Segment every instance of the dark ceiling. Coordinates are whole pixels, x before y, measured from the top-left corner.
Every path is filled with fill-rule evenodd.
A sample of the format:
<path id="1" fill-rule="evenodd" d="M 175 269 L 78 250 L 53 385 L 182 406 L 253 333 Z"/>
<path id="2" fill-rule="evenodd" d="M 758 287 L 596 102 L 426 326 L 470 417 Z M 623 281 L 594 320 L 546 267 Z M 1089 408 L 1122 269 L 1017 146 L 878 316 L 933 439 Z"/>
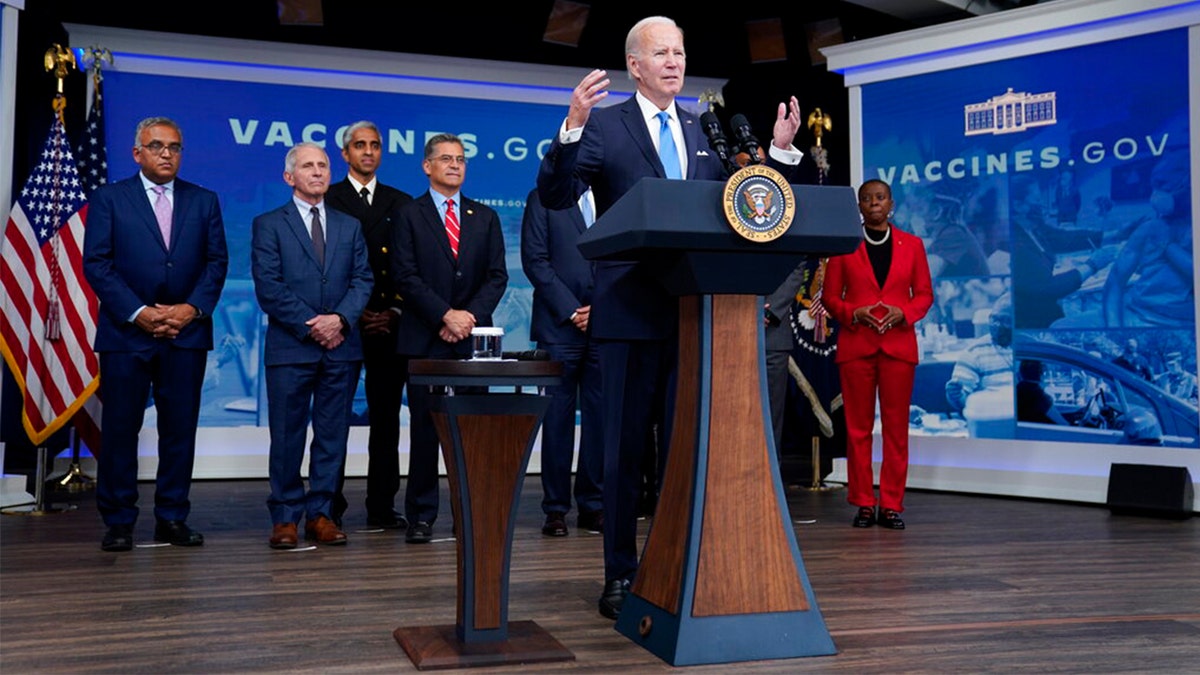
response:
<path id="1" fill-rule="evenodd" d="M 576 67 L 583 73 L 592 68 L 624 70 L 623 45 L 627 30 L 643 16 L 664 15 L 675 19 L 685 31 L 689 75 L 727 80 L 723 118 L 741 111 L 756 129 L 769 134 L 777 103 L 794 94 L 800 99 L 803 115 L 818 106 L 837 123 L 845 123 L 848 105 L 842 78 L 809 59 L 809 27 L 840 28 L 840 42 L 855 41 L 1035 3 L 1039 0 L 810 0 L 704 3 L 673 0 L 565 2 L 567 6 L 586 7 L 586 19 L 575 46 L 552 43 L 544 38 L 556 0 L 533 0 L 452 6 L 384 0 L 217 0 L 188 4 L 141 0 L 29 0 L 20 20 L 17 100 L 50 100 L 53 82 L 42 69 L 42 54 L 53 42 L 70 43 L 63 24 L 85 24 L 185 34 Z M 847 183 L 850 148 L 845 134 L 837 128 L 824 140 L 833 164 L 829 182 Z M 49 119 L 48 107 L 17 106 L 17 139 L 39 138 Z M 774 26 L 775 41 L 766 43 L 784 58 L 752 62 L 748 26 Z M 286 25 L 280 21 L 280 4 L 320 6 L 320 25 Z M 34 159 L 41 148 L 34 143 L 15 149 L 13 180 L 24 180 L 27 158 Z M 68 128 L 80 128 L 83 106 L 68 106 Z M 83 78 L 71 78 L 69 98 L 82 99 Z"/>
<path id="2" fill-rule="evenodd" d="M 325 0 L 321 26 L 280 25 L 277 0 L 211 0 L 186 6 L 136 0 L 109 2 L 67 0 L 56 3 L 61 22 L 112 26 L 159 31 L 424 54 L 572 66 L 623 69 L 623 40 L 630 26 L 645 15 L 660 14 L 674 18 L 685 30 L 689 52 L 688 73 L 708 77 L 733 78 L 750 60 L 745 22 L 778 19 L 786 47 L 787 61 L 808 66 L 806 24 L 839 19 L 845 40 L 857 40 L 972 15 L 945 3 L 947 9 L 917 22 L 865 8 L 862 4 L 835 0 L 808 0 L 713 3 L 666 1 L 635 2 L 602 0 L 570 3 L 589 7 L 577 47 L 553 44 L 543 39 L 555 0 L 534 0 L 451 6 L 383 0 Z M 936 0 L 913 0 L 913 4 L 937 4 Z"/>

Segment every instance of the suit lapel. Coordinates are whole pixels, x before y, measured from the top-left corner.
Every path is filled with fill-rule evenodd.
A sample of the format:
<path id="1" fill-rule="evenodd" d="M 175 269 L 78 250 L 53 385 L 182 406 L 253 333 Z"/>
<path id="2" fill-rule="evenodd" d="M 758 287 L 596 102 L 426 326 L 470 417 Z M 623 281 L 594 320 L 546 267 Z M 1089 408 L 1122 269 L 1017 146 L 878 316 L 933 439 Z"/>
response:
<path id="1" fill-rule="evenodd" d="M 867 251 L 868 244 L 864 241 L 857 250 L 853 254 L 856 262 L 856 266 L 860 268 L 860 273 L 866 276 L 877 290 L 882 290 L 876 277 L 874 269 Z"/>
<path id="2" fill-rule="evenodd" d="M 171 241 L 168 246 L 168 250 L 173 250 L 176 242 L 180 241 L 182 231 L 185 226 L 185 218 L 182 217 L 190 203 L 191 192 L 184 186 L 180 180 L 176 179 L 174 187 L 174 194 L 171 231 Z M 154 224 L 157 226 L 157 219 Z"/>
<path id="3" fill-rule="evenodd" d="M 338 212 L 329 208 L 327 203 L 326 213 L 325 234 L 326 243 L 325 260 L 326 267 L 338 254 L 337 250 L 343 239 L 343 233 L 346 229 L 343 225 L 344 221 Z"/>
<path id="4" fill-rule="evenodd" d="M 284 218 L 289 228 L 300 243 L 302 248 L 314 266 L 320 268 L 315 256 L 311 234 L 305 225 L 304 220 L 294 202 L 289 202 L 284 211 Z M 329 260 L 327 241 L 327 252 L 326 259 Z"/>
<path id="5" fill-rule="evenodd" d="M 150 233 L 153 238 L 162 246 L 164 251 L 168 250 L 167 243 L 163 239 L 154 211 L 140 177 L 136 175 L 128 180 L 128 192 L 127 196 L 132 206 L 132 212 L 138 215 L 143 225 Z"/>
<path id="6" fill-rule="evenodd" d="M 676 108 L 685 142 L 685 154 L 687 158 L 687 179 L 695 179 L 698 164 L 697 155 L 700 149 L 707 146 L 700 144 L 699 131 L 695 117 L 681 108 L 676 101 Z"/>
<path id="7" fill-rule="evenodd" d="M 424 217 L 423 219 L 431 234 L 433 240 L 446 257 L 453 267 L 456 263 L 454 255 L 450 248 L 446 227 L 431 197 L 426 193 L 425 202 L 421 207 L 421 211 Z M 463 225 L 463 209 L 461 204 L 457 204 L 460 226 L 460 246 L 462 237 Z"/>
<path id="8" fill-rule="evenodd" d="M 626 128 L 633 140 L 634 146 L 639 149 L 649 164 L 655 168 L 656 176 L 664 179 L 666 176 L 652 139 L 649 134 L 645 120 L 641 117 L 641 110 L 637 103 L 636 98 L 632 97 L 622 104 L 623 121 Z"/>

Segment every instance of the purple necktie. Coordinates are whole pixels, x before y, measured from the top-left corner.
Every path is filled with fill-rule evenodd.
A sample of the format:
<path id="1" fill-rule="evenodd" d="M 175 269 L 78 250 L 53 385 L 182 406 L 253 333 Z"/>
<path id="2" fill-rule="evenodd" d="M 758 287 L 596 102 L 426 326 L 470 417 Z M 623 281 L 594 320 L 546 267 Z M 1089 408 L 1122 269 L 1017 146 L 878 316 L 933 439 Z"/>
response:
<path id="1" fill-rule="evenodd" d="M 166 187 L 161 185 L 157 185 L 152 188 L 157 195 L 154 205 L 154 212 L 166 247 L 170 248 L 171 236 L 172 214 L 172 206 L 166 195 Z"/>

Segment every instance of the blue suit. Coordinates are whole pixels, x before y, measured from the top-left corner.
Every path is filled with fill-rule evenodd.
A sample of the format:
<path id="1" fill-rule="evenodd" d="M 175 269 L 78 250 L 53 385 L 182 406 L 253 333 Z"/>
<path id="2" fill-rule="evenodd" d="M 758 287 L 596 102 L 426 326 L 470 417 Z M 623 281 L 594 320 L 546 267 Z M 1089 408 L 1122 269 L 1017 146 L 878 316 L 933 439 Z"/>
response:
<path id="1" fill-rule="evenodd" d="M 605 580 L 631 579 L 638 565 L 636 509 L 641 490 L 642 460 L 653 423 L 669 424 L 668 406 L 672 400 L 676 365 L 677 300 L 664 291 L 651 264 L 600 260 L 595 264 L 595 290 L 590 321 L 592 336 L 597 339 L 602 374 L 604 457 L 603 479 Z M 540 166 L 537 191 L 547 208 L 560 209 L 572 207 L 583 189 L 592 187 L 598 217 L 644 177 L 667 178 L 635 97 L 625 103 L 592 111 L 578 143 L 563 144 L 556 137 Z M 677 106 L 687 156 L 686 179 L 722 180 L 726 172 L 719 158 L 708 148 L 697 117 Z"/>
<path id="2" fill-rule="evenodd" d="M 137 445 L 148 398 L 152 390 L 158 416 L 159 454 L 154 511 L 157 519 L 185 521 L 190 511 L 189 492 L 194 461 L 195 441 L 206 356 L 213 345 L 212 315 L 224 284 L 228 263 L 224 227 L 216 193 L 176 178 L 173 184 L 172 242 L 164 242 L 141 178 L 137 175 L 98 189 L 90 199 L 84 245 L 84 274 L 100 301 L 95 348 L 101 357 L 102 446 L 98 459 L 97 503 L 106 525 L 134 524 L 137 517 Z M 173 339 L 157 339 L 129 320 L 144 305 L 189 303 L 201 313 Z"/>
<path id="3" fill-rule="evenodd" d="M 603 448 L 600 403 L 600 369 L 597 349 L 589 334 L 576 328 L 571 318 L 577 308 L 591 305 L 593 298 L 593 263 L 582 257 L 576 242 L 587 227 L 580 209 L 549 210 L 542 206 L 535 188 L 528 196 L 522 224 L 521 253 L 523 269 L 534 287 L 531 336 L 553 359 L 563 364 L 563 383 L 547 389 L 552 398 L 543 421 L 541 456 L 544 513 L 569 513 L 571 504 L 571 468 L 575 445 L 575 425 L 577 400 L 581 407 L 581 431 L 574 494 L 580 513 L 602 511 Z"/>
<path id="4" fill-rule="evenodd" d="M 270 441 L 269 473 L 271 492 L 268 502 L 273 524 L 297 523 L 303 514 L 311 521 L 320 516 L 331 517 L 330 501 L 337 488 L 347 444 L 350 413 L 364 351 L 356 324 L 372 292 L 373 278 L 360 225 L 355 218 L 326 207 L 324 267 L 317 263 L 311 235 L 293 200 L 279 208 L 256 217 L 252 226 L 251 268 L 257 300 L 268 319 L 264 356 L 266 371 Z M 329 351 L 311 338 L 306 321 L 323 314 L 336 314 L 342 318 L 345 341 Z M 300 473 L 311 410 L 313 433 L 309 462 L 309 488 L 306 494 Z"/>
<path id="5" fill-rule="evenodd" d="M 397 354 L 411 358 L 456 359 L 470 357 L 470 339 L 451 344 L 439 338 L 443 315 L 450 309 L 467 310 L 475 316 L 477 326 L 492 326 L 492 314 L 506 289 L 508 278 L 502 229 L 497 212 L 476 201 L 460 196 L 456 206 L 460 225 L 460 241 L 457 259 L 452 253 L 443 221 L 428 190 L 403 208 L 393 234 L 391 260 L 393 276 L 403 301 L 403 310 L 397 326 Z M 410 412 L 410 460 L 405 499 L 405 515 L 410 523 L 424 522 L 430 524 L 436 520 L 439 506 L 438 483 L 438 443 L 429 407 L 431 402 L 428 387 L 410 387 L 408 397 Z"/>

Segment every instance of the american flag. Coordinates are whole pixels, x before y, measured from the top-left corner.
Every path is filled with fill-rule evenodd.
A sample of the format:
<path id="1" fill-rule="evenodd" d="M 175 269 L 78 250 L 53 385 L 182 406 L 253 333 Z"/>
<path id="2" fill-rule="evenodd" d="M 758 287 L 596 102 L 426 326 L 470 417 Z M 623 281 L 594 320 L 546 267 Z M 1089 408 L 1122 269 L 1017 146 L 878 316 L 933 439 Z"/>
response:
<path id="1" fill-rule="evenodd" d="M 108 172 L 103 109 L 102 78 L 97 70 L 93 77 L 93 95 L 84 132 L 77 147 L 76 155 L 78 168 L 85 194 L 89 199 L 97 188 L 107 183 Z M 102 410 L 101 395 L 98 391 L 84 401 L 83 407 L 75 417 L 74 422 L 80 438 L 94 456 L 99 454 L 101 437 L 100 428 Z"/>
<path id="2" fill-rule="evenodd" d="M 23 394 L 22 421 L 33 444 L 40 444 L 69 421 L 98 387 L 98 361 L 92 349 L 99 301 L 82 274 L 82 252 L 87 203 L 62 120 L 57 117 L 50 128 L 41 157 L 13 207 L 4 231 L 0 279 L 3 295 L 0 299 L 0 348 Z"/>
<path id="3" fill-rule="evenodd" d="M 102 80 L 96 78 L 94 86 L 92 103 L 88 114 L 86 127 L 77 149 L 76 156 L 79 173 L 85 194 L 89 197 L 99 187 L 107 183 L 108 172 L 103 109 Z"/>

